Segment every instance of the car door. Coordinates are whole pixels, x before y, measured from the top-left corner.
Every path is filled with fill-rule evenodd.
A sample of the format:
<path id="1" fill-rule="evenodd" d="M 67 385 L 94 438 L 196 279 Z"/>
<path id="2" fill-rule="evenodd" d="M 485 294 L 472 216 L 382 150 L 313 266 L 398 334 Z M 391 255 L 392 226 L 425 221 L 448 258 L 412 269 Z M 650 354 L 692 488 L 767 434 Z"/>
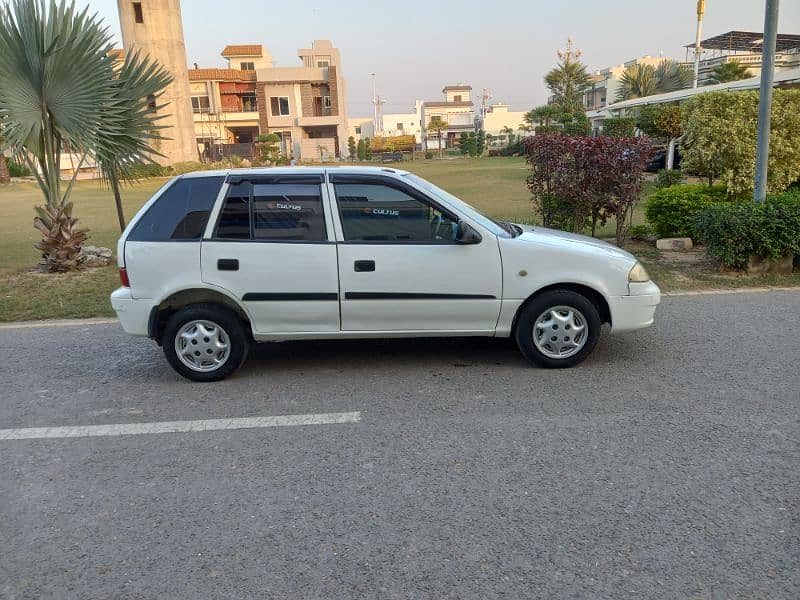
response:
<path id="1" fill-rule="evenodd" d="M 329 177 L 337 211 L 341 321 L 343 331 L 381 331 L 491 333 L 495 329 L 500 309 L 502 280 L 499 249 L 496 237 L 476 226 L 484 234 L 479 244 L 462 244 L 455 241 L 459 217 L 415 188 L 392 177 L 331 173 Z"/>
<path id="2" fill-rule="evenodd" d="M 202 241 L 201 256 L 202 279 L 205 283 L 226 289 L 243 303 L 251 316 L 256 333 L 302 333 L 337 332 L 340 328 L 338 294 L 337 251 L 323 195 L 327 193 L 323 185 L 321 175 L 244 176 L 228 176 L 229 187 L 210 238 Z"/>

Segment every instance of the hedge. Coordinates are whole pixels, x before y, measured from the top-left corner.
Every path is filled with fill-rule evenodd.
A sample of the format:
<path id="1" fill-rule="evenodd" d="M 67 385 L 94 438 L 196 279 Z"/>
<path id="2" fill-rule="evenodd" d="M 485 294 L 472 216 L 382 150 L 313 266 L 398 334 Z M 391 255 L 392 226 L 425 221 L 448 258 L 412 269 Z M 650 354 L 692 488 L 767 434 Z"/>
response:
<path id="1" fill-rule="evenodd" d="M 656 190 L 647 200 L 645 208 L 646 217 L 658 237 L 688 237 L 697 240 L 696 218 L 701 211 L 715 204 L 728 202 L 732 199 L 728 195 L 724 185 L 709 186 L 704 184 L 686 184 L 667 187 Z"/>
<path id="2" fill-rule="evenodd" d="M 800 193 L 791 192 L 769 197 L 765 203 L 744 202 L 714 205 L 703 210 L 696 216 L 696 228 L 709 256 L 719 260 L 725 267 L 741 269 L 745 268 L 751 255 L 763 258 L 777 258 L 789 254 L 800 255 Z"/>

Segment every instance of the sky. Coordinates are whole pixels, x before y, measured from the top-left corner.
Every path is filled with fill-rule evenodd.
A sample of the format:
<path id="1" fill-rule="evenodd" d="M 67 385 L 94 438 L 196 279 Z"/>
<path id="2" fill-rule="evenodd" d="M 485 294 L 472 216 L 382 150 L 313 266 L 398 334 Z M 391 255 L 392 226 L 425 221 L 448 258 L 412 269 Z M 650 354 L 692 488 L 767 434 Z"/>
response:
<path id="1" fill-rule="evenodd" d="M 196 62 L 202 67 L 225 66 L 220 52 L 226 44 L 261 43 L 269 49 L 277 66 L 299 66 L 296 49 L 310 46 L 312 39 L 330 39 L 341 51 L 343 72 L 347 86 L 349 116 L 371 116 L 372 85 L 370 74 L 375 73 L 379 95 L 387 100 L 383 113 L 410 112 L 415 99 L 440 100 L 445 84 L 467 83 L 473 86 L 473 101 L 487 87 L 494 102 L 506 102 L 512 110 L 527 110 L 545 102 L 548 94 L 542 78 L 557 62 L 556 52 L 571 35 L 584 63 L 593 71 L 645 55 L 685 58 L 684 45 L 695 41 L 696 0 L 569 0 L 326 0 L 222 2 L 215 0 L 181 0 L 188 64 Z M 733 30 L 763 31 L 765 0 L 707 0 L 703 38 Z M 120 41 L 116 0 L 78 0 L 77 5 L 87 5 L 105 19 L 116 39 Z M 800 0 L 783 1 L 778 30 L 782 33 L 800 34 Z"/>

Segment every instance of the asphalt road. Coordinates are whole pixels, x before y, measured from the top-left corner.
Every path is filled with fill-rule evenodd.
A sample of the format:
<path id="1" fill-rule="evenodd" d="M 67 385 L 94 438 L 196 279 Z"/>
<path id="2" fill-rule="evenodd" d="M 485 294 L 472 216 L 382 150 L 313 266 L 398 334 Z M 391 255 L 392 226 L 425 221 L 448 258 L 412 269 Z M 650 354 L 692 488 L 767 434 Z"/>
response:
<path id="1" fill-rule="evenodd" d="M 529 368 L 507 340 L 309 342 L 261 346 L 237 376 L 219 384 L 191 384 L 175 376 L 152 341 L 126 337 L 115 325 L 0 330 L 0 429 L 151 422 L 360 411 L 359 423 L 105 437 L 0 441 L 0 598 L 799 598 L 800 589 L 800 291 L 665 298 L 651 330 L 602 339 L 594 355 L 581 367 L 563 372 Z"/>

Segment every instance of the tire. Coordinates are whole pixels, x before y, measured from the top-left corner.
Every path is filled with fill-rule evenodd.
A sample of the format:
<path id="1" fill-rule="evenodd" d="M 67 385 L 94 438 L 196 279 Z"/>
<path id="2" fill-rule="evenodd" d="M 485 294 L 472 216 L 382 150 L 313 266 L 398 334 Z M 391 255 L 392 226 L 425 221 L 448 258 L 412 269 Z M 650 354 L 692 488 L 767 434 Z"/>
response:
<path id="1" fill-rule="evenodd" d="M 187 379 L 198 382 L 208 382 L 222 380 L 234 373 L 243 363 L 248 353 L 250 342 L 244 326 L 237 315 L 225 307 L 212 304 L 198 304 L 184 307 L 170 316 L 164 329 L 162 339 L 162 347 L 167 360 L 174 370 Z M 181 347 L 185 348 L 189 352 L 180 352 Z M 222 350 L 223 346 L 227 346 L 227 350 Z"/>
<path id="2" fill-rule="evenodd" d="M 601 321 L 598 310 L 594 303 L 582 294 L 569 290 L 556 289 L 542 293 L 524 306 L 519 314 L 515 330 L 515 337 L 519 350 L 528 361 L 537 365 L 548 368 L 567 368 L 579 364 L 593 351 L 599 339 L 601 328 Z M 583 324 L 582 334 L 575 336 L 568 332 L 575 332 Z"/>

